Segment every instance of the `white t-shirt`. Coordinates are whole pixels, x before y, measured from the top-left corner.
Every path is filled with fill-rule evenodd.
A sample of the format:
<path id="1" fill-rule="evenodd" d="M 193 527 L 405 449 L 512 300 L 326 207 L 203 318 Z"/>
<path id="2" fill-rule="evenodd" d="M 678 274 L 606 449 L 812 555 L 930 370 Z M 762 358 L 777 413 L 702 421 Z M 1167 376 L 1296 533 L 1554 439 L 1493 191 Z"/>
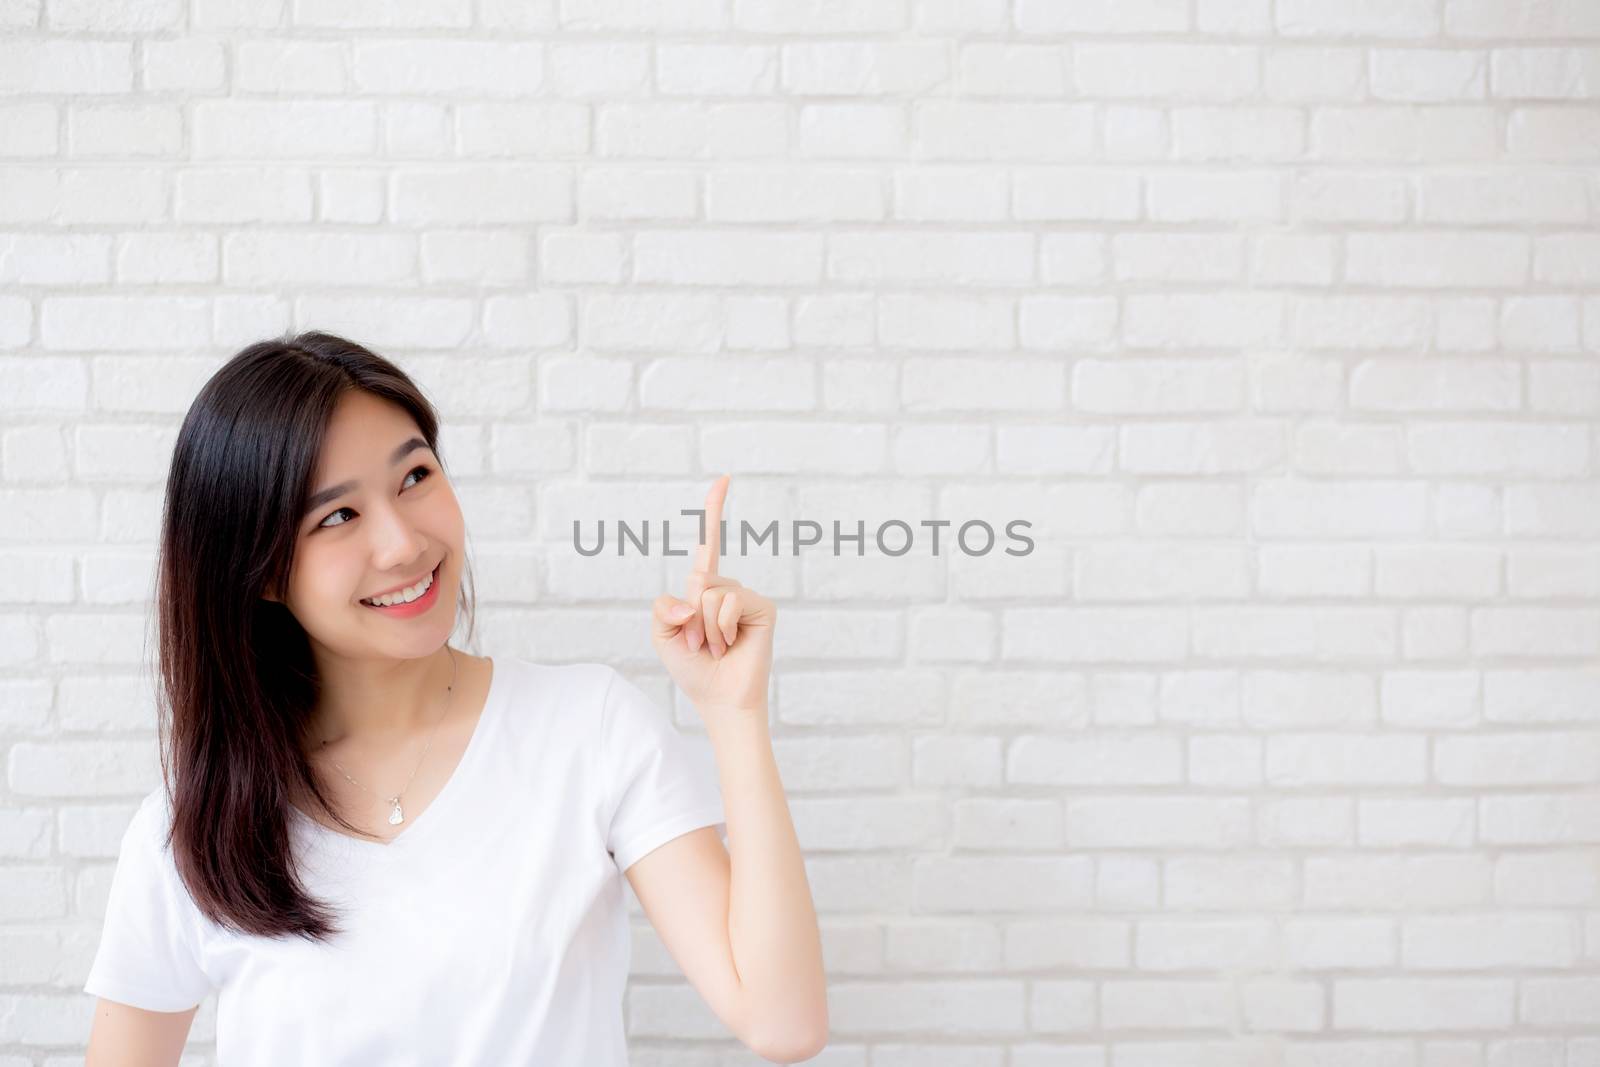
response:
<path id="1" fill-rule="evenodd" d="M 290 809 L 291 837 L 307 891 L 335 907 L 345 932 L 327 946 L 296 936 L 273 939 L 227 931 L 198 912 L 164 843 L 171 812 L 162 786 L 147 794 L 121 841 L 100 943 L 84 992 L 158 1012 L 188 1010 L 219 989 L 216 1039 L 218 1067 L 262 1067 L 383 1064 L 387 1067 L 578 1064 L 617 1067 L 627 1064 L 622 1005 L 631 947 L 623 871 L 667 841 L 703 826 L 725 827 L 721 793 L 709 744 L 677 730 L 665 710 L 607 664 L 544 665 L 497 655 L 484 710 L 459 764 L 439 795 L 390 844 L 357 839 Z"/>

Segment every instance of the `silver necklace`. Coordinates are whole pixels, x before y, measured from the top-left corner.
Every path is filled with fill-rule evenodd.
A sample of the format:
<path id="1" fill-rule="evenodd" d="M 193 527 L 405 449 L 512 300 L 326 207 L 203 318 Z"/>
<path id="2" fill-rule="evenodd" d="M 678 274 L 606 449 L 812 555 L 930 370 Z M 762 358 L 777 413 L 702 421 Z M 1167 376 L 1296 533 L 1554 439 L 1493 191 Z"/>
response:
<path id="1" fill-rule="evenodd" d="M 387 820 L 390 825 L 399 825 L 405 820 L 400 800 L 405 790 L 392 797 L 385 798 L 360 785 L 335 761 L 329 757 L 330 761 L 348 781 L 393 807 Z M 453 695 L 453 686 L 456 676 L 456 662 L 453 651 L 447 644 L 446 649 L 451 659 L 452 669 L 451 683 L 447 687 L 447 696 L 444 710 L 436 722 L 417 764 L 406 784 L 405 789 L 409 787 L 427 752 L 432 740 L 448 711 Z M 323 740 L 321 747 L 326 747 L 329 741 Z"/>

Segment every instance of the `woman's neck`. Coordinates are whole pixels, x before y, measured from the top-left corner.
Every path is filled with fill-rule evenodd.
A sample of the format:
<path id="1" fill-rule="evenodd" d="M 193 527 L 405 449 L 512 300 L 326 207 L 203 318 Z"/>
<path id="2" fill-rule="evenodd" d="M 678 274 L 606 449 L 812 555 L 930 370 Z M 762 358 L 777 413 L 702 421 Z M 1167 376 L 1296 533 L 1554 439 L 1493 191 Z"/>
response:
<path id="1" fill-rule="evenodd" d="M 444 645 L 436 654 L 414 660 L 346 662 L 331 666 L 322 674 L 321 695 L 318 706 L 308 720 L 304 743 L 309 752 L 337 742 L 380 749 L 400 746 L 418 734 L 433 730 L 448 710 L 448 702 L 458 688 L 466 666 L 466 656 Z"/>

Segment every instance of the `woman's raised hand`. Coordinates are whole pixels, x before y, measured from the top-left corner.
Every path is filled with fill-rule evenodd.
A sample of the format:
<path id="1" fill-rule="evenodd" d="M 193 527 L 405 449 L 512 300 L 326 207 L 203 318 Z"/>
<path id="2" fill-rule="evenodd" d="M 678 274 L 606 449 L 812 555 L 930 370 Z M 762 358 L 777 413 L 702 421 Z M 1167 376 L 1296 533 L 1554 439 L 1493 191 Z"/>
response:
<path id="1" fill-rule="evenodd" d="M 714 482 L 705 500 L 705 537 L 698 546 L 683 599 L 664 593 L 653 602 L 652 643 L 674 681 L 700 710 L 741 711 L 766 715 L 776 604 L 735 580 L 718 574 L 722 512 L 729 481 L 726 474 Z"/>

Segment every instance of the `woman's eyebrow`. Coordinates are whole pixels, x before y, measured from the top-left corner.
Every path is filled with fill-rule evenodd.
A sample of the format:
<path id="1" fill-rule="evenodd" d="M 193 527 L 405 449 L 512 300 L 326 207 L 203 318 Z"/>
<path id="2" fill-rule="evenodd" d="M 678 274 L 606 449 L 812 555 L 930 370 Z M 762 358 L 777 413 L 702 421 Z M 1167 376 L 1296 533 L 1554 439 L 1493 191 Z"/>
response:
<path id="1" fill-rule="evenodd" d="M 358 487 L 360 483 L 356 480 L 351 480 L 318 491 L 309 498 L 304 508 L 304 512 L 310 512 L 321 505 Z M 397 465 L 416 449 L 429 447 L 422 438 L 413 436 L 396 448 L 389 460 L 391 466 Z"/>

